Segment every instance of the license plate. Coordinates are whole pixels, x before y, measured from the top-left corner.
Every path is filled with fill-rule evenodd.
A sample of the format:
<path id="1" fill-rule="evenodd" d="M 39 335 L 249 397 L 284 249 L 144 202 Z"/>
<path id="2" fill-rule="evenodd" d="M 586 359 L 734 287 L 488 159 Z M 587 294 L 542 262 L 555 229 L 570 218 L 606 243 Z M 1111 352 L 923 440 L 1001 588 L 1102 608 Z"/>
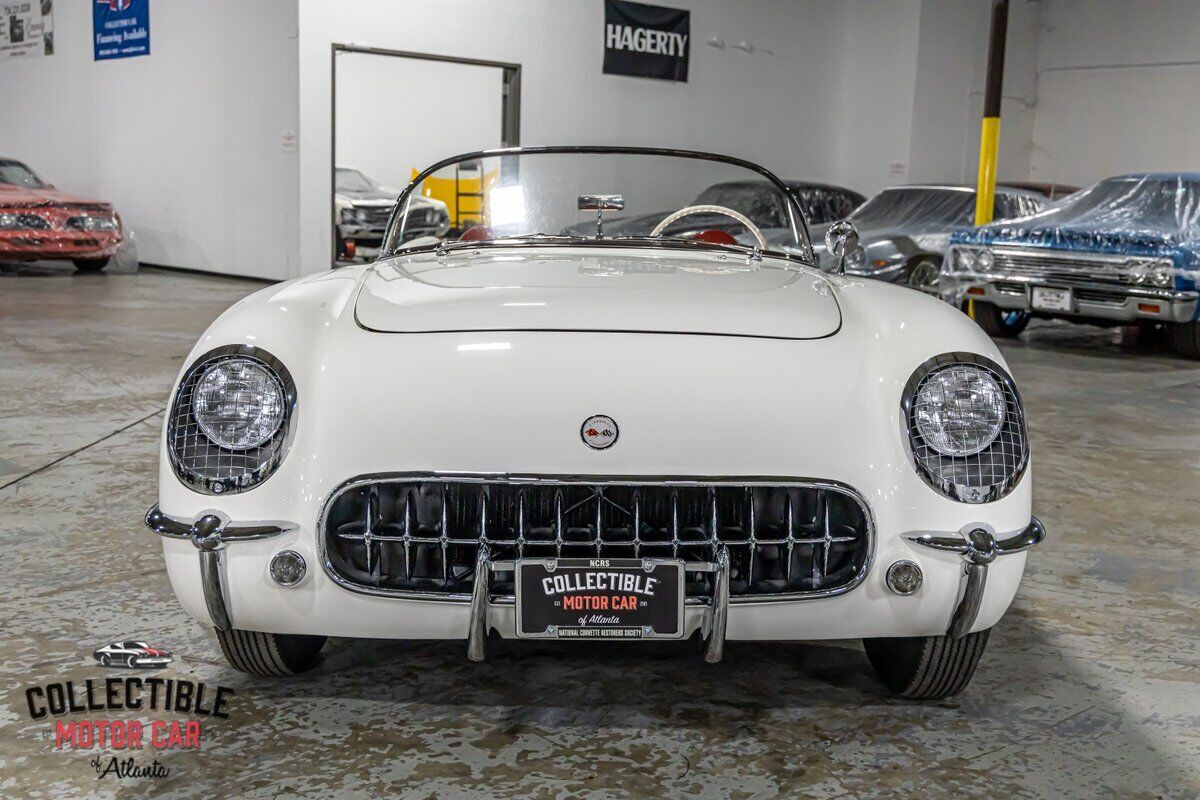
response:
<path id="1" fill-rule="evenodd" d="M 1034 309 L 1057 311 L 1072 311 L 1072 305 L 1071 290 L 1055 288 L 1034 286 L 1032 292 L 1032 305 Z"/>
<path id="2" fill-rule="evenodd" d="M 651 638 L 683 638 L 684 570 L 682 561 L 667 559 L 561 559 L 523 559 L 516 562 L 516 593 L 517 635 L 521 638 L 636 640 Z"/>

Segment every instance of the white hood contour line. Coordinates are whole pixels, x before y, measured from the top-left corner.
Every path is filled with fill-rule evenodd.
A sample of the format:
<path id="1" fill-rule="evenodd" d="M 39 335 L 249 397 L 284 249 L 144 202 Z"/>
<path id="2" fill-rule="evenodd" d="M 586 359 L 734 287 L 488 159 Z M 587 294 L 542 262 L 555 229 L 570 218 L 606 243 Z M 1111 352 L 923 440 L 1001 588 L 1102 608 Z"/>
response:
<path id="1" fill-rule="evenodd" d="M 394 333 L 531 330 L 681 333 L 796 339 L 821 339 L 839 331 L 842 316 L 827 278 L 821 273 L 768 257 L 753 263 L 737 253 L 691 252 L 655 248 L 487 246 L 454 250 L 442 256 L 429 252 L 395 257 L 375 264 L 365 279 L 354 310 L 359 324 L 370 331 Z"/>

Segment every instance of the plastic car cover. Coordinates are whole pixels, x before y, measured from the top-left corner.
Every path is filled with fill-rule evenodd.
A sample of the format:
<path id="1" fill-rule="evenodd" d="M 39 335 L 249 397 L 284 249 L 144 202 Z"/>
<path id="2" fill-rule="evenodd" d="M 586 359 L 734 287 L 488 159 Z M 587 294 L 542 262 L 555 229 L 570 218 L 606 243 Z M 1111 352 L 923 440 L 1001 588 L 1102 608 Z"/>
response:
<path id="1" fill-rule="evenodd" d="M 1041 213 L 1023 219 L 996 223 L 956 235 L 955 243 L 987 243 L 1013 241 L 1050 248 L 1127 255 L 1174 255 L 1179 270 L 1192 280 L 1197 280 L 1197 265 L 1200 261 L 1200 173 L 1128 175 L 1110 178 L 1065 198 Z"/>
<path id="2" fill-rule="evenodd" d="M 903 230 L 908 232 L 943 231 L 954 226 L 970 225 L 975 203 L 975 191 L 963 189 L 932 187 L 900 187 L 883 191 L 869 200 L 853 212 L 849 218 L 860 230 L 887 229 Z"/>

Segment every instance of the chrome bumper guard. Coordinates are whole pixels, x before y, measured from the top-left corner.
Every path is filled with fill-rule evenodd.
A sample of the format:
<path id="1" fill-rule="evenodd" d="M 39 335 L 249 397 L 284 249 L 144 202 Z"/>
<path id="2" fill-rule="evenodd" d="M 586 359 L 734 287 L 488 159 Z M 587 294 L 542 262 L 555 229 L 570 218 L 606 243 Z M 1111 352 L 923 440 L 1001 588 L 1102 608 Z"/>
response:
<path id="1" fill-rule="evenodd" d="M 1040 543 L 1047 533 L 1037 517 L 1032 517 L 1029 525 L 1019 533 L 997 540 L 992 532 L 982 527 L 974 527 L 959 533 L 921 533 L 905 534 L 904 538 L 914 543 L 931 549 L 961 554 L 964 562 L 964 578 L 960 598 L 950 620 L 947 635 L 957 639 L 969 633 L 977 618 L 985 591 L 988 567 L 996 558 L 1024 551 Z"/>
<path id="2" fill-rule="evenodd" d="M 294 530 L 298 527 L 295 523 L 274 522 L 234 523 L 223 513 L 213 510 L 201 512 L 190 522 L 166 515 L 156 504 L 150 508 L 145 517 L 145 526 L 156 534 L 169 538 L 190 540 L 197 549 L 203 590 L 207 609 L 215 628 L 225 631 L 233 629 L 221 577 L 221 552 L 229 542 L 268 538 Z"/>
<path id="3" fill-rule="evenodd" d="M 713 592 L 707 603 L 707 619 L 701 630 L 702 635 L 706 632 L 704 659 L 708 663 L 719 663 L 723 657 L 728 614 L 730 561 L 728 548 L 723 545 L 717 550 L 715 562 L 685 562 L 685 572 L 714 572 Z M 470 661 L 483 662 L 486 658 L 486 640 L 489 627 L 487 613 L 491 598 L 488 588 L 491 572 L 512 572 L 516 570 L 516 560 L 492 561 L 487 544 L 481 544 L 476 555 L 476 575 L 487 576 L 482 580 L 474 580 L 471 598 L 467 654 Z M 699 598 L 687 598 L 684 602 L 688 605 L 706 602 Z M 506 601 L 513 602 L 512 596 L 505 596 Z"/>

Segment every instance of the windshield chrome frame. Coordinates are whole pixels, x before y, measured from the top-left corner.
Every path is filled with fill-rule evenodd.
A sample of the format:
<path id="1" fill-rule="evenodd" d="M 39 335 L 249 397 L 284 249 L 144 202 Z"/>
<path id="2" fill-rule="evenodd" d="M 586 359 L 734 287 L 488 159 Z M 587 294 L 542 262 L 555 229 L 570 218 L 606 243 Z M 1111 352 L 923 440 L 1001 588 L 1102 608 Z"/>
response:
<path id="1" fill-rule="evenodd" d="M 441 160 L 422 171 L 401 192 L 389 218 L 377 260 L 399 255 L 436 251 L 443 242 L 402 249 L 396 238 L 401 209 L 406 206 L 416 187 L 429 176 L 446 167 L 460 162 L 500 156 L 534 154 L 618 154 L 678 157 L 714 161 L 741 167 L 758 173 L 782 192 L 789 203 L 792 233 L 804 252 L 803 256 L 776 249 L 760 251 L 765 255 L 793 260 L 808 266 L 818 266 L 805 218 L 793 191 L 778 177 L 760 165 L 738 158 L 700 151 L 666 148 L 571 145 L 503 148 L 465 153 Z M 695 250 L 687 240 L 664 238 L 660 240 L 611 240 L 620 246 L 633 247 L 659 246 L 664 247 L 684 246 Z M 508 239 L 471 242 L 476 246 L 507 246 L 523 239 L 519 235 Z M 525 244 L 573 246 L 564 242 L 537 241 L 531 237 L 524 239 Z M 718 245 L 710 245 L 715 252 L 730 252 L 731 248 Z M 587 239 L 576 243 L 580 245 L 594 245 L 597 240 Z"/>

